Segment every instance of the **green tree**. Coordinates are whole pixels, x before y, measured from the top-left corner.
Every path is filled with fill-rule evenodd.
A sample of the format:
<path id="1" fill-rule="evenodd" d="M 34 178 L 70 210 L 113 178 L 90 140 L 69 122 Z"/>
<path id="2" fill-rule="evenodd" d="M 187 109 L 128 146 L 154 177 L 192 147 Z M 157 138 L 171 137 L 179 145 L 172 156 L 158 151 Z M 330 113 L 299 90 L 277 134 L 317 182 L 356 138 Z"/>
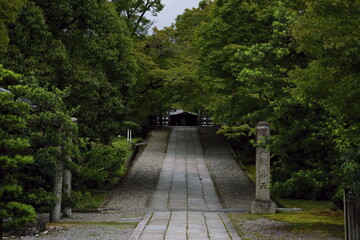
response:
<path id="1" fill-rule="evenodd" d="M 146 126 L 147 122 L 144 122 L 149 116 L 155 114 L 160 115 L 165 112 L 170 108 L 171 104 L 168 98 L 170 94 L 164 90 L 164 80 L 166 76 L 166 70 L 173 66 L 177 58 L 177 52 L 174 41 L 171 39 L 174 35 L 174 28 L 167 28 L 163 30 L 159 30 L 155 28 L 153 35 L 140 39 L 136 43 L 135 57 L 139 66 L 139 70 L 137 73 L 137 82 L 134 89 L 134 97 L 131 102 L 131 105 L 129 109 L 129 117 L 134 120 L 141 122 Z"/>
<path id="2" fill-rule="evenodd" d="M 7 24 L 9 24 L 15 21 L 18 11 L 19 11 L 26 0 L 2 0 L 0 3 L 0 53 L 1 53 L 6 51 L 9 40 L 8 35 Z"/>
<path id="3" fill-rule="evenodd" d="M 359 136 L 360 128 L 360 111 L 359 60 L 358 56 L 360 52 L 360 34 L 358 26 L 360 22 L 360 1 L 341 1 L 331 0 L 317 1 L 307 0 L 306 7 L 302 15 L 300 15 L 293 27 L 293 34 L 298 46 L 298 50 L 304 52 L 312 60 L 305 66 L 298 69 L 292 73 L 292 77 L 299 88 L 296 93 L 301 96 L 312 99 L 320 104 L 341 122 L 333 132 L 336 139 L 337 146 L 342 155 L 340 165 L 343 172 L 344 186 L 349 187 L 352 195 L 360 196 L 360 189 L 359 178 L 360 160 L 359 156 L 360 142 Z"/>
<path id="4" fill-rule="evenodd" d="M 237 0 L 217 1 L 212 12 L 211 21 L 203 24 L 199 32 L 200 66 L 201 74 L 209 79 L 209 85 L 215 94 L 211 108 L 216 121 L 231 124 L 239 122 L 246 122 L 250 120 L 254 124 L 261 119 L 265 119 L 264 112 L 271 102 L 278 98 L 290 95 L 285 91 L 293 86 L 287 79 L 289 70 L 293 69 L 301 60 L 301 56 L 296 55 L 288 26 L 294 18 L 295 11 L 284 3 L 276 1 L 266 1 L 252 2 Z"/>
<path id="5" fill-rule="evenodd" d="M 34 159 L 26 153 L 30 145 L 28 139 L 25 138 L 27 130 L 27 119 L 29 116 L 30 105 L 18 98 L 16 94 L 20 94 L 27 90 L 23 87 L 18 85 L 10 88 L 14 93 L 4 91 L 0 92 L 0 153 L 0 210 L 0 240 L 4 230 L 15 230 L 26 223 L 35 221 L 35 211 L 32 206 L 27 205 L 22 202 L 21 198 L 23 191 L 22 183 L 19 179 L 19 169 L 32 163 Z M 8 70 L 5 70 L 0 64 L 0 86 L 4 86 L 6 81 L 13 81 L 19 76 Z"/>
<path id="6" fill-rule="evenodd" d="M 54 86 L 60 89 L 70 88 L 70 93 L 65 100 L 67 107 L 72 108 L 79 107 L 75 115 L 79 120 L 79 130 L 81 135 L 106 142 L 116 135 L 126 114 L 126 105 L 130 98 L 135 79 L 136 64 L 132 55 L 132 40 L 125 23 L 117 14 L 112 3 L 98 0 L 50 2 L 37 0 L 39 1 L 29 1 L 20 14 L 18 20 L 12 27 L 10 32 L 11 40 L 10 50 L 6 56 L 6 66 L 22 74 L 30 81 L 36 80 L 38 85 L 50 90 Z"/>
<path id="7" fill-rule="evenodd" d="M 126 114 L 126 104 L 130 96 L 132 88 L 135 82 L 134 73 L 137 67 L 132 56 L 132 40 L 125 24 L 117 14 L 112 2 L 91 0 L 83 1 L 68 1 L 60 2 L 36 1 L 43 10 L 51 33 L 65 45 L 72 67 L 71 75 L 67 80 L 67 86 L 71 86 L 71 93 L 66 102 L 72 107 L 81 106 L 75 116 L 79 119 L 79 130 L 81 135 L 94 139 L 99 138 L 106 142 L 116 135 L 121 126 L 120 125 Z"/>
<path id="8" fill-rule="evenodd" d="M 154 17 L 162 10 L 164 6 L 161 2 L 161 0 L 125 0 L 127 1 L 121 0 L 113 0 L 119 13 L 127 22 L 129 28 L 133 36 L 136 35 L 141 36 L 145 36 L 152 25 L 152 22 L 146 18 L 146 13 L 150 12 Z"/>
<path id="9" fill-rule="evenodd" d="M 73 143 L 77 136 L 77 127 L 71 119 L 72 111 L 67 110 L 63 100 L 64 97 L 67 93 L 54 88 L 52 93 L 42 88 L 34 87 L 26 93 L 26 97 L 31 100 L 31 103 L 35 106 L 29 119 L 29 126 L 31 133 L 29 137 L 31 142 L 31 153 L 34 158 L 35 162 L 31 169 L 36 169 L 31 175 L 38 173 L 44 179 L 49 179 L 48 183 L 37 185 L 45 190 L 52 192 L 55 198 L 54 205 L 51 212 L 51 221 L 56 221 L 60 220 L 61 203 L 63 191 L 63 179 L 64 167 L 70 164 L 67 160 L 66 156 L 72 156 L 77 149 Z M 34 192 L 34 185 L 30 184 L 40 184 L 32 180 L 27 187 L 28 192 Z M 32 177 L 23 176 L 27 181 Z"/>
<path id="10" fill-rule="evenodd" d="M 309 60 L 309 56 L 297 51 L 297 44 L 293 36 L 292 27 L 302 13 L 305 6 L 301 1 L 258 1 L 225 0 L 216 2 L 211 12 L 211 20 L 201 25 L 197 33 L 200 64 L 199 72 L 206 78 L 213 96 L 208 107 L 217 123 L 228 125 L 227 131 L 234 132 L 228 136 L 239 136 L 237 142 L 243 142 L 244 136 L 237 131 L 248 134 L 249 130 L 246 126 L 255 127 L 257 122 L 265 120 L 270 122 L 273 134 L 271 145 L 273 156 L 272 160 L 275 166 L 273 174 L 274 189 L 284 197 L 321 198 L 328 198 L 333 196 L 338 185 L 337 180 L 336 166 L 337 152 L 333 143 L 334 139 L 332 133 L 339 124 L 336 118 L 326 109 L 313 99 L 294 94 L 298 89 L 293 80 L 289 77 L 290 73 L 297 68 L 304 67 Z"/>

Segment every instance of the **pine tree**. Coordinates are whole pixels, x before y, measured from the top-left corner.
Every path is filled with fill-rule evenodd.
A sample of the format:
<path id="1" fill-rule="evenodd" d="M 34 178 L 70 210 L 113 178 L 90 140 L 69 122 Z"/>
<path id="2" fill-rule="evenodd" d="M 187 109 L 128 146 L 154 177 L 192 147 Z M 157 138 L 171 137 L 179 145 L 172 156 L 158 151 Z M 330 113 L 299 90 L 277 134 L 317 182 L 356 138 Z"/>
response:
<path id="1" fill-rule="evenodd" d="M 5 230 L 15 229 L 28 222 L 33 222 L 35 219 L 35 211 L 32 206 L 27 205 L 20 202 L 20 198 L 22 193 L 22 187 L 17 174 L 19 168 L 32 162 L 33 158 L 25 153 L 30 145 L 28 140 L 24 136 L 27 126 L 26 118 L 28 117 L 30 105 L 20 99 L 16 99 L 15 94 L 9 91 L 2 91 L 0 94 L 0 154 L 0 239 L 2 239 L 2 235 Z M 13 72 L 6 70 L 0 64 L 0 84 L 6 81 L 18 77 Z M 13 86 L 11 90 L 15 92 L 23 91 L 24 87 L 20 86 Z"/>

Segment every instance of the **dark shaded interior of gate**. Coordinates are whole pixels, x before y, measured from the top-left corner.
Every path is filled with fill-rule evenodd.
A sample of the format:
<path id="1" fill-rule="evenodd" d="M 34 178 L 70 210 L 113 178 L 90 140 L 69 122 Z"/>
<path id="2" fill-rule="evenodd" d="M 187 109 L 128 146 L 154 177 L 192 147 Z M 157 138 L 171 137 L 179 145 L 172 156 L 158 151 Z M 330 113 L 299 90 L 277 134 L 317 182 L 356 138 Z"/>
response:
<path id="1" fill-rule="evenodd" d="M 183 112 L 179 114 L 170 115 L 170 120 L 169 125 L 172 126 L 198 126 L 199 124 L 198 114 L 193 114 L 188 112 Z"/>

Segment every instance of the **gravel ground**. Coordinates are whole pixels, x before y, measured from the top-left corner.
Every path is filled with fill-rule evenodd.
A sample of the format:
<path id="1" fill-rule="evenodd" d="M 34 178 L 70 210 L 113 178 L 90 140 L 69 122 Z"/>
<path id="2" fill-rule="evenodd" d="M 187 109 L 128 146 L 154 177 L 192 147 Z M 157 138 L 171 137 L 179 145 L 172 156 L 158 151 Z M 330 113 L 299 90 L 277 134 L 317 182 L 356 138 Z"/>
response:
<path id="1" fill-rule="evenodd" d="M 117 188 L 112 191 L 106 204 L 103 205 L 104 208 L 113 208 L 121 211 L 138 210 L 142 210 L 147 207 L 154 193 L 162 166 L 163 161 L 166 153 L 167 141 L 170 133 L 169 129 L 156 129 L 151 132 L 151 136 L 148 141 L 146 147 L 142 153 L 138 158 L 125 178 Z"/>
<path id="2" fill-rule="evenodd" d="M 199 135 L 204 151 L 204 155 L 207 166 L 208 166 L 211 177 L 214 183 L 221 202 L 224 209 L 250 209 L 251 203 L 255 198 L 255 186 L 247 177 L 241 168 L 236 162 L 230 153 L 228 143 L 224 136 L 216 134 L 217 129 L 213 128 L 199 128 Z"/>
<path id="3" fill-rule="evenodd" d="M 59 225 L 62 229 L 59 231 L 50 231 L 47 235 L 39 234 L 39 237 L 33 236 L 27 236 L 20 239 L 29 240 L 41 239 L 54 240 L 76 240 L 80 239 L 93 240 L 127 240 L 130 236 L 135 228 L 135 224 L 115 224 L 117 223 L 106 224 L 94 223 L 96 224 L 74 223 L 63 223 Z"/>
<path id="4" fill-rule="evenodd" d="M 330 236 L 324 235 L 325 234 L 320 232 L 314 233 L 303 233 L 300 228 L 298 232 L 292 232 L 286 231 L 286 227 L 290 225 L 289 223 L 280 222 L 265 218 L 261 218 L 259 219 L 251 220 L 247 220 L 235 221 L 238 222 L 234 226 L 243 240 L 339 240 L 343 239 Z M 232 214 L 230 214 L 230 218 L 232 218 L 231 215 L 235 216 Z"/>
<path id="5" fill-rule="evenodd" d="M 62 223 L 81 222 L 90 222 L 94 223 L 101 222 L 99 223 L 114 222 L 121 222 L 119 223 L 128 222 L 140 222 L 142 219 L 145 213 L 144 211 L 124 211 L 118 212 L 105 211 L 107 212 L 97 213 L 98 212 L 90 213 L 73 213 L 71 218 L 63 218 L 59 221 Z M 42 214 L 37 216 L 39 217 L 39 218 L 46 222 L 47 222 L 49 218 L 49 214 Z"/>

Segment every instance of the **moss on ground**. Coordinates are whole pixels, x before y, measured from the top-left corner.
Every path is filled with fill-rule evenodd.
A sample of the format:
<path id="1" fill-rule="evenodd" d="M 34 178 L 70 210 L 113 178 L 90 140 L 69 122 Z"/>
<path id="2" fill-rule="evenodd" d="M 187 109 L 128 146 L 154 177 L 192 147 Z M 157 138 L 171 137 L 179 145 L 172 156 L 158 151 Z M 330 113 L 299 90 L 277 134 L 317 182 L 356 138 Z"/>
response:
<path id="1" fill-rule="evenodd" d="M 343 212 L 338 210 L 334 210 L 334 207 L 332 203 L 327 201 L 297 200 L 282 199 L 283 204 L 287 207 L 295 207 L 302 208 L 303 212 L 286 212 L 275 214 L 263 215 L 241 214 L 229 214 L 229 218 L 235 226 L 239 226 L 243 222 L 247 220 L 254 220 L 264 218 L 271 219 L 280 222 L 289 223 L 284 226 L 278 227 L 277 231 L 308 234 L 320 234 L 324 236 L 342 238 L 344 235 L 344 219 Z"/>
<path id="2" fill-rule="evenodd" d="M 83 210 L 88 209 L 96 209 L 100 207 L 107 197 L 110 192 L 111 191 L 105 191 L 93 190 L 89 190 L 89 191 L 91 195 L 90 197 L 86 198 L 86 201 L 78 201 L 75 206 L 75 209 Z"/>
<path id="3" fill-rule="evenodd" d="M 290 208 L 300 208 L 304 210 L 304 211 L 315 210 L 336 210 L 336 206 L 330 201 L 325 201 L 309 200 L 289 199 L 280 199 L 281 203 L 287 207 Z"/>

